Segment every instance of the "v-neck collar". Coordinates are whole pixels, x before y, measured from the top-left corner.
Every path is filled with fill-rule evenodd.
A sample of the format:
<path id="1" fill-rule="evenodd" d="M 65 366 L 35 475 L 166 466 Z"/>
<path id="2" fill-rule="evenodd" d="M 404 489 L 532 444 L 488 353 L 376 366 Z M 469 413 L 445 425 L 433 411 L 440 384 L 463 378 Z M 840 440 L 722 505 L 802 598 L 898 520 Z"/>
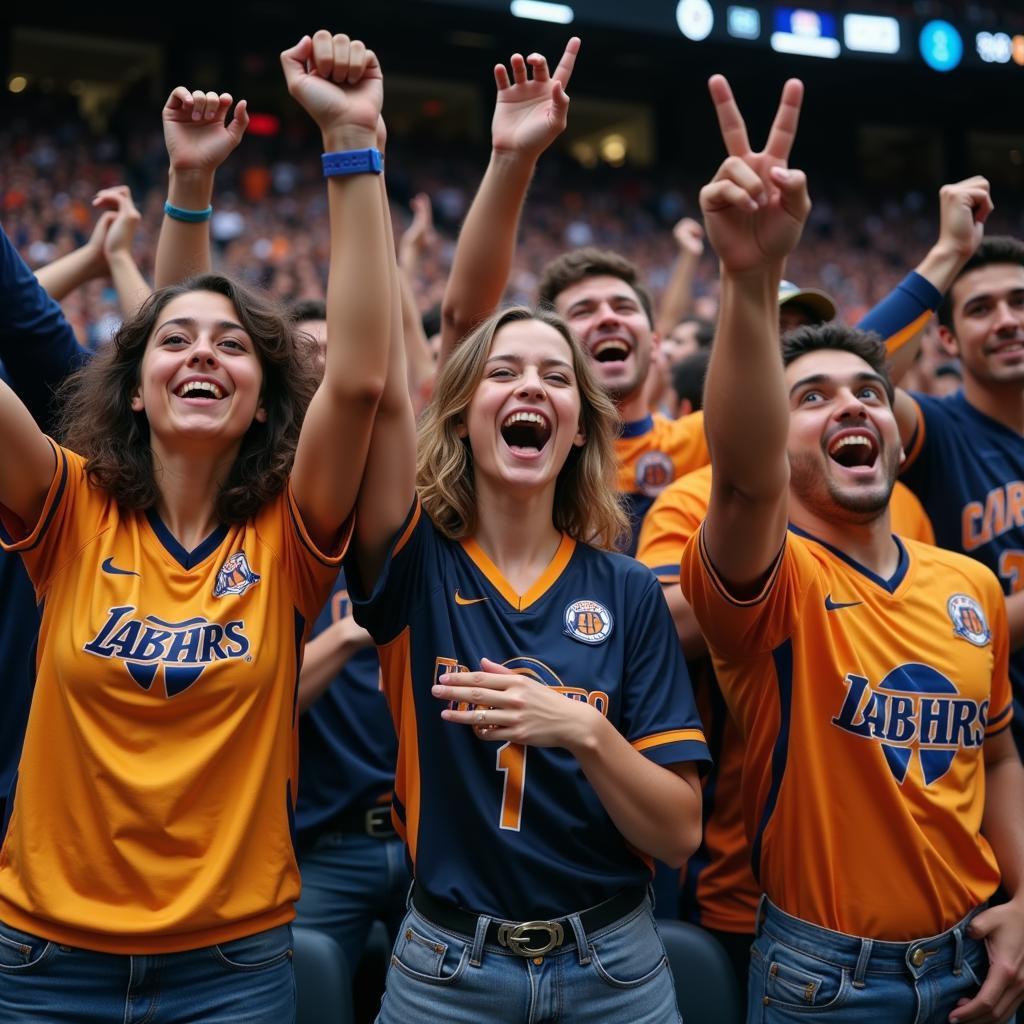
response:
<path id="1" fill-rule="evenodd" d="M 899 558 L 897 566 L 892 576 L 886 580 L 839 549 L 818 537 L 790 523 L 789 530 L 799 536 L 803 537 L 823 546 L 838 558 L 869 580 L 892 595 L 903 581 L 909 568 L 909 556 L 905 546 L 895 534 L 891 535 L 899 551 Z"/>
<path id="2" fill-rule="evenodd" d="M 571 558 L 577 542 L 567 534 L 563 534 L 559 545 L 551 561 L 537 579 L 525 593 L 521 595 L 516 592 L 498 568 L 475 540 L 471 538 L 465 539 L 460 542 L 466 554 L 507 602 L 517 611 L 524 611 L 542 597 L 557 581 Z"/>
<path id="3" fill-rule="evenodd" d="M 146 517 L 155 535 L 169 555 L 185 569 L 190 570 L 199 564 L 221 545 L 228 532 L 229 527 L 225 524 L 218 525 L 207 538 L 191 551 L 184 548 L 165 525 L 154 507 L 146 510 Z"/>

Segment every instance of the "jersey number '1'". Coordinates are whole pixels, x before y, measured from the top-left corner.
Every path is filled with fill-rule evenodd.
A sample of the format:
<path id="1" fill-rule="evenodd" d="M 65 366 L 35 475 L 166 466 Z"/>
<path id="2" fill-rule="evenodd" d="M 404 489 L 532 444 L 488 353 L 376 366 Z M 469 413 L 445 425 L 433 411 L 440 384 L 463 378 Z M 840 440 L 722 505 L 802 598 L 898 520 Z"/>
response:
<path id="1" fill-rule="evenodd" d="M 501 829 L 520 831 L 524 795 L 527 748 L 523 744 L 507 742 L 498 747 L 496 759 L 496 769 L 504 774 L 500 824 Z"/>

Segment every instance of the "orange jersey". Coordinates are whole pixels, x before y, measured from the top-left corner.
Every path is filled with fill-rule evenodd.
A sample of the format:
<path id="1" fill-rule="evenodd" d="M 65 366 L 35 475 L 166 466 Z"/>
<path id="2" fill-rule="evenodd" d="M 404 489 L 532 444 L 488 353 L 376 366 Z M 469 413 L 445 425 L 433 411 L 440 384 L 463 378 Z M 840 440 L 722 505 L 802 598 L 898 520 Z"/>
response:
<path id="1" fill-rule="evenodd" d="M 792 528 L 762 593 L 752 600 L 734 601 L 710 564 L 700 530 L 685 547 L 680 580 L 710 646 L 720 686 L 745 742 L 742 782 L 743 817 L 751 847 L 751 863 L 765 892 L 782 910 L 822 927 L 883 940 L 902 941 L 944 931 L 991 895 L 1000 880 L 995 856 L 980 831 L 984 802 L 983 740 L 1008 726 L 1012 715 L 1007 669 L 1008 635 L 1003 597 L 993 574 L 969 558 L 913 541 L 900 542 L 901 561 L 891 580 L 883 580 L 825 544 Z"/>
<path id="2" fill-rule="evenodd" d="M 117 954 L 158 954 L 227 942 L 289 921 L 300 887 L 290 830 L 297 772 L 297 680 L 304 635 L 325 601 L 338 571 L 340 557 L 319 553 L 306 533 L 290 493 L 280 495 L 244 525 L 219 528 L 191 553 L 181 548 L 154 512 L 124 512 L 107 493 L 88 483 L 82 457 L 57 447 L 57 469 L 39 521 L 29 530 L 7 514 L 4 548 L 21 553 L 43 608 L 33 698 L 8 831 L 0 854 L 0 920 L 58 943 Z"/>
<path id="3" fill-rule="evenodd" d="M 674 480 L 707 464 L 709 457 L 704 430 L 702 413 L 695 413 L 676 420 L 670 420 L 659 415 L 649 416 L 642 420 L 624 424 L 615 448 L 618 465 L 618 490 L 625 498 L 631 522 L 632 540 L 628 553 L 635 553 L 640 526 L 655 498 Z"/>
<path id="4" fill-rule="evenodd" d="M 734 720 L 726 713 L 712 666 L 690 664 L 695 694 L 715 766 L 704 779 L 704 831 L 702 845 L 687 866 L 684 887 L 684 901 L 702 925 L 726 932 L 752 932 L 761 888 L 753 874 L 740 801 L 743 742 Z M 670 484 L 656 499 L 642 526 L 637 558 L 652 569 L 663 584 L 678 583 L 681 552 L 706 515 L 711 489 L 711 468 L 710 464 Z M 889 505 L 895 533 L 933 544 L 931 524 L 913 493 L 897 482 Z"/>

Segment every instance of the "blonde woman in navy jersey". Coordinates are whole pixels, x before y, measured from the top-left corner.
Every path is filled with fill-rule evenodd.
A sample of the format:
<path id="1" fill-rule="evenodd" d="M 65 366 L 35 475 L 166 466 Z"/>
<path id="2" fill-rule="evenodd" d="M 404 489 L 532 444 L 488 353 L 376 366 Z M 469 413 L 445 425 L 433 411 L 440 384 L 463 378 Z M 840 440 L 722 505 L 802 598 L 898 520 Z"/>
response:
<path id="1" fill-rule="evenodd" d="M 415 876 L 410 908 L 396 942 L 379 1021 L 520 1022 L 557 1015 L 566 1024 L 596 1024 L 614 1019 L 653 1024 L 679 1021 L 673 985 L 647 894 L 653 856 L 679 866 L 700 841 L 700 793 L 695 765 L 708 757 L 670 615 L 650 571 L 609 550 L 627 525 L 615 494 L 613 441 L 619 421 L 567 327 L 553 315 L 513 308 L 492 318 L 461 343 L 441 372 L 417 441 L 399 337 L 392 338 L 388 380 L 375 423 L 347 571 L 356 616 L 378 644 L 384 687 L 400 739 L 392 820 L 407 844 Z"/>
<path id="2" fill-rule="evenodd" d="M 265 301 L 215 274 L 158 290 L 70 388 L 64 447 L 49 441 L 11 390 L 0 383 L 0 543 L 21 554 L 43 608 L 33 699 L 0 865 L 0 1019 L 6 1024 L 231 1024 L 288 1024 L 296 1012 L 290 928 L 300 884 L 291 832 L 296 783 L 296 704 L 302 639 L 333 585 L 343 552 L 388 358 L 390 253 L 382 188 L 376 174 L 333 176 L 327 185 L 331 233 L 326 371 L 314 395 L 312 365 L 291 324 Z M 362 44 L 322 31 L 281 55 L 289 90 L 318 124 L 325 144 L 325 173 L 343 167 L 373 171 L 382 94 L 380 66 Z M 196 223 L 210 212 L 173 206 L 168 215 Z M 196 100 L 196 119 L 224 116 L 213 93 L 213 115 Z"/>

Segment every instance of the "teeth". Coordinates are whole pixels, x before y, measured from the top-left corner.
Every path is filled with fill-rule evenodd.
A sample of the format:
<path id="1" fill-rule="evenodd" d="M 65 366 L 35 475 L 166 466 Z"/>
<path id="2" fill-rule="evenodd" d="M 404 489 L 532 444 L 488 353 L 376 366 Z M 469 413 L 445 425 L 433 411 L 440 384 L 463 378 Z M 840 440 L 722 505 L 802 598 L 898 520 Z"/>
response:
<path id="1" fill-rule="evenodd" d="M 837 452 L 842 448 L 851 445 L 864 445 L 873 448 L 874 444 L 870 438 L 864 435 L 846 435 L 833 442 L 829 449 L 830 454 Z"/>
<path id="2" fill-rule="evenodd" d="M 196 380 L 186 382 L 177 389 L 174 393 L 179 397 L 184 397 L 188 395 L 196 397 L 196 392 L 207 394 L 216 399 L 223 398 L 223 391 L 216 383 L 209 381 L 200 381 Z"/>
<path id="3" fill-rule="evenodd" d="M 502 423 L 503 428 L 511 426 L 518 423 L 531 423 L 539 425 L 543 427 L 547 425 L 545 420 L 540 414 L 525 411 L 521 411 L 509 415 Z"/>
<path id="4" fill-rule="evenodd" d="M 598 355 L 605 351 L 613 350 L 616 351 L 628 352 L 630 347 L 618 339 L 607 339 L 598 343 L 593 350 L 594 355 Z"/>

